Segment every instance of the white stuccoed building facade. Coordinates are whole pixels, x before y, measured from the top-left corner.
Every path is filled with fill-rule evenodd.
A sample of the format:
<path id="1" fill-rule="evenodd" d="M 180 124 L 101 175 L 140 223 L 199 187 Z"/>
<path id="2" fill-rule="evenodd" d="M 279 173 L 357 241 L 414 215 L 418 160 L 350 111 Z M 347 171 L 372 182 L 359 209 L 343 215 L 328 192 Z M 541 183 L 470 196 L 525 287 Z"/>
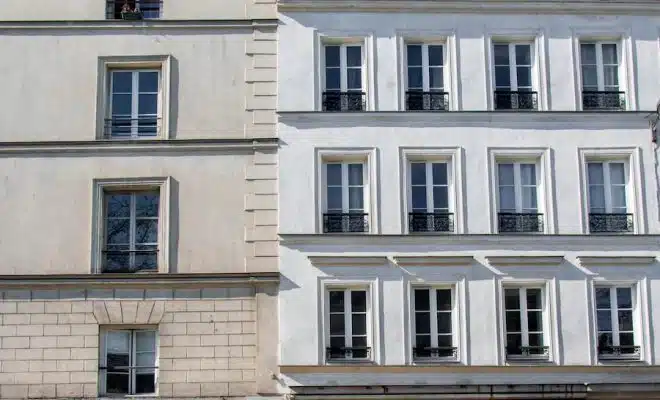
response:
<path id="1" fill-rule="evenodd" d="M 657 380 L 660 344 L 655 333 L 660 316 L 659 223 L 657 152 L 647 120 L 660 95 L 659 6 L 656 2 L 546 1 L 533 2 L 379 1 L 326 1 L 280 0 L 278 95 L 279 125 L 280 262 L 281 282 L 279 302 L 280 382 L 283 390 L 300 398 L 329 398 L 340 393 L 350 398 L 611 398 L 660 398 Z"/>

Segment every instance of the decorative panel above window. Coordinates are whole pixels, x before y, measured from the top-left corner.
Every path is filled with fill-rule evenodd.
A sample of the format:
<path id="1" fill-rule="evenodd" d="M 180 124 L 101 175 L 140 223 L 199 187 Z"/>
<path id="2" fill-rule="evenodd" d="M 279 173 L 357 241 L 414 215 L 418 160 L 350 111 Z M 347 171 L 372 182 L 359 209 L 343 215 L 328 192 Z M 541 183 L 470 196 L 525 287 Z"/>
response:
<path id="1" fill-rule="evenodd" d="M 533 57 L 532 44 L 526 43 L 493 43 L 493 58 L 495 90 L 494 95 L 494 109 L 499 110 L 538 110 L 538 92 L 534 89 L 532 76 L 533 64 Z"/>
<path id="2" fill-rule="evenodd" d="M 626 93 L 621 90 L 621 80 L 620 49 L 618 44 L 614 42 L 581 42 L 580 47 L 580 62 L 582 86 L 582 110 L 626 110 Z"/>

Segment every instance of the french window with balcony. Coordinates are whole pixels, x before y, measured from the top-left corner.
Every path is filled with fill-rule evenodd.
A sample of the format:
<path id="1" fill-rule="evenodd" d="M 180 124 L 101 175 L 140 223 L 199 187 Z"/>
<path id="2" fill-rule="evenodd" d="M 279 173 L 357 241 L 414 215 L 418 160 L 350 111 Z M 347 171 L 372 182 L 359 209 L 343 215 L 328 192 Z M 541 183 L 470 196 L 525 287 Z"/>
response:
<path id="1" fill-rule="evenodd" d="M 445 46 L 441 44 L 427 44 L 407 43 L 406 48 L 406 82 L 405 107 L 407 111 L 445 111 L 449 109 L 449 94 L 445 89 Z"/>
<path id="2" fill-rule="evenodd" d="M 539 180 L 536 163 L 524 162 L 497 162 L 498 206 L 497 225 L 499 233 L 535 233 L 544 232 L 544 214 L 539 212 L 538 192 Z"/>
<path id="3" fill-rule="evenodd" d="M 599 360 L 606 360 L 629 359 L 635 360 L 640 359 L 640 353 L 639 339 L 636 339 L 636 307 L 633 287 L 627 286 L 604 286 L 595 288 L 597 323 L 597 348 Z"/>
<path id="4" fill-rule="evenodd" d="M 458 360 L 457 343 L 457 333 L 454 289 L 450 287 L 441 288 L 413 287 L 413 330 L 414 334 L 412 351 L 413 361 L 440 361 L 444 360 L 453 361 Z"/>
<path id="5" fill-rule="evenodd" d="M 106 0 L 106 19 L 138 20 L 147 19 L 160 19 L 162 0 Z"/>
<path id="6" fill-rule="evenodd" d="M 538 110 L 538 92 L 534 90 L 532 81 L 533 59 L 533 45 L 528 43 L 493 43 L 495 92 L 494 90 L 494 109 L 499 110 Z"/>
<path id="7" fill-rule="evenodd" d="M 140 330 L 118 329 L 102 329 L 100 341 L 99 372 L 99 387 L 101 395 L 148 395 L 156 393 L 157 383 L 157 370 L 156 355 L 157 331 L 148 329 Z"/>
<path id="8" fill-rule="evenodd" d="M 322 99 L 322 111 L 335 111 L 339 112 L 360 111 L 366 111 L 366 97 L 364 73 L 365 71 L 363 46 L 359 44 L 327 44 L 323 46 L 324 62 L 324 73 Z"/>
<path id="9" fill-rule="evenodd" d="M 161 126 L 161 71 L 157 69 L 140 69 L 136 70 L 124 69 L 109 70 L 109 98 L 107 102 L 107 110 L 104 128 L 104 138 L 116 139 L 153 138 L 160 134 Z"/>
<path id="10" fill-rule="evenodd" d="M 450 168 L 450 163 L 439 161 L 409 161 L 409 197 L 410 201 L 408 217 L 408 229 L 409 233 L 422 232 L 454 232 L 454 214 L 451 207 L 450 196 L 451 187 Z"/>
<path id="11" fill-rule="evenodd" d="M 324 181 L 325 207 L 322 217 L 323 233 L 354 233 L 369 232 L 368 196 L 368 182 L 367 163 L 363 161 L 343 161 L 341 162 L 324 162 L 323 166 L 324 174 Z"/>
<path id="12" fill-rule="evenodd" d="M 580 47 L 581 75 L 582 83 L 582 110 L 622 110 L 626 109 L 625 98 L 625 92 L 620 89 L 620 63 L 619 46 L 614 42 L 581 42 Z"/>
<path id="13" fill-rule="evenodd" d="M 371 315 L 369 293 L 368 288 L 328 288 L 326 294 L 326 306 L 328 310 L 327 324 L 328 328 L 325 354 L 327 362 L 340 361 L 368 361 L 373 360 L 370 333 L 370 321 Z"/>
<path id="14" fill-rule="evenodd" d="M 589 212 L 588 217 L 589 233 L 618 233 L 633 232 L 633 214 L 628 212 L 628 175 L 627 166 L 624 161 L 592 161 L 587 163 L 587 173 Z"/>
<path id="15" fill-rule="evenodd" d="M 549 349 L 547 335 L 547 329 L 545 329 L 545 294 L 542 287 L 504 287 L 505 326 L 506 344 L 505 348 L 507 360 L 549 360 Z"/>
<path id="16" fill-rule="evenodd" d="M 102 252 L 102 273 L 127 273 L 158 270 L 160 189 L 149 189 L 147 190 L 116 191 L 110 190 L 104 192 L 104 248 Z"/>

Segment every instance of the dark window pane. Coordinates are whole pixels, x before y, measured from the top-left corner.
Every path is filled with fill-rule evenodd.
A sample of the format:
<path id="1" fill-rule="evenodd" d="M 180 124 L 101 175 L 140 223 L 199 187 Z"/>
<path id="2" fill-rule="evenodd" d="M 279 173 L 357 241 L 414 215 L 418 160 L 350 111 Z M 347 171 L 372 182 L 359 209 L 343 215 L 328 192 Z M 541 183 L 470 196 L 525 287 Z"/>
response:
<path id="1" fill-rule="evenodd" d="M 425 212 L 427 208 L 427 191 L 426 186 L 415 186 L 411 188 L 412 200 L 412 205 L 413 211 L 421 210 Z"/>
<path id="2" fill-rule="evenodd" d="M 364 178 L 363 173 L 363 164 L 348 164 L 348 173 L 349 185 L 363 185 Z"/>
<path id="3" fill-rule="evenodd" d="M 532 332 L 539 332 L 543 331 L 543 327 L 542 312 L 540 311 L 528 311 L 528 330 Z"/>
<path id="4" fill-rule="evenodd" d="M 364 208 L 364 188 L 361 186 L 357 187 L 349 187 L 349 211 L 362 211 Z"/>
<path id="5" fill-rule="evenodd" d="M 494 57 L 495 65 L 509 65 L 509 46 L 507 45 L 494 45 Z"/>
<path id="6" fill-rule="evenodd" d="M 343 205 L 342 204 L 342 193 L 343 195 L 342 187 L 339 186 L 327 187 L 327 205 L 328 211 L 333 210 L 342 210 Z"/>
<path id="7" fill-rule="evenodd" d="M 151 253 L 140 253 L 135 255 L 135 269 L 140 270 L 153 270 L 157 269 L 157 255 L 156 251 Z"/>
<path id="8" fill-rule="evenodd" d="M 351 68 L 347 70 L 347 90 L 361 90 L 362 86 L 362 70 L 359 68 Z"/>
<path id="9" fill-rule="evenodd" d="M 146 193 L 142 194 L 138 193 L 135 197 L 136 197 L 136 217 L 158 217 L 159 199 L 159 193 Z"/>
<path id="10" fill-rule="evenodd" d="M 597 308 L 601 308 L 608 309 L 610 308 L 610 288 L 596 288 L 596 300 Z"/>
<path id="11" fill-rule="evenodd" d="M 112 116 L 125 116 L 130 117 L 132 113 L 132 96 L 129 94 L 112 94 Z"/>
<path id="12" fill-rule="evenodd" d="M 326 81 L 325 82 L 325 88 L 328 90 L 340 90 L 341 86 L 341 73 L 339 68 L 327 68 L 326 70 L 325 77 Z"/>
<path id="13" fill-rule="evenodd" d="M 127 372 L 127 368 L 129 365 L 129 354 L 120 354 L 108 353 L 106 359 L 106 365 L 109 371 L 114 372 Z"/>
<path id="14" fill-rule="evenodd" d="M 511 85 L 510 76 L 510 67 L 506 66 L 496 66 L 495 69 L 495 79 L 496 87 L 502 88 L 504 87 L 508 87 Z"/>
<path id="15" fill-rule="evenodd" d="M 408 67 L 408 89 L 423 89 L 422 67 Z"/>
<path id="16" fill-rule="evenodd" d="M 632 308 L 632 292 L 630 288 L 618 288 L 616 289 L 617 297 L 617 304 L 618 308 Z"/>
<path id="17" fill-rule="evenodd" d="M 367 327 L 366 314 L 352 314 L 352 334 L 357 335 L 366 335 L 367 331 Z"/>
<path id="18" fill-rule="evenodd" d="M 352 346 L 355 347 L 367 347 L 367 340 L 366 336 L 352 336 Z"/>
<path id="19" fill-rule="evenodd" d="M 596 64 L 596 48 L 595 44 L 584 44 L 584 43 L 580 45 L 581 64 Z"/>
<path id="20" fill-rule="evenodd" d="M 444 209 L 448 209 L 448 186 L 437 186 L 433 188 L 433 192 L 434 208 Z"/>
<path id="21" fill-rule="evenodd" d="M 599 333 L 598 336 L 598 347 L 601 348 L 605 347 L 612 346 L 613 343 L 612 338 L 612 334 L 610 333 Z"/>
<path id="22" fill-rule="evenodd" d="M 128 252 L 117 252 L 117 250 L 113 248 L 108 248 L 105 258 L 104 272 L 118 272 L 128 267 L 130 263 L 129 258 L 130 257 Z"/>
<path id="23" fill-rule="evenodd" d="M 505 307 L 507 310 L 511 310 L 520 309 L 520 305 L 519 290 L 517 289 L 505 289 Z"/>
<path id="24" fill-rule="evenodd" d="M 519 311 L 506 311 L 506 328 L 507 332 L 521 332 L 521 319 Z"/>
<path id="25" fill-rule="evenodd" d="M 542 307 L 541 289 L 528 289 L 526 290 L 527 300 L 527 308 L 530 309 L 541 309 Z"/>
<path id="26" fill-rule="evenodd" d="M 421 311 L 425 311 L 430 310 L 429 295 L 429 289 L 418 289 L 414 291 L 415 310 Z"/>
<path id="27" fill-rule="evenodd" d="M 422 45 L 407 45 L 407 62 L 409 66 L 422 66 Z"/>
<path id="28" fill-rule="evenodd" d="M 340 67 L 340 46 L 325 46 L 325 63 L 326 67 Z"/>
<path id="29" fill-rule="evenodd" d="M 438 347 L 453 347 L 452 335 L 439 335 L 438 338 Z"/>
<path id="30" fill-rule="evenodd" d="M 344 291 L 330 291 L 329 294 L 330 308 L 330 312 L 344 312 Z"/>
<path id="31" fill-rule="evenodd" d="M 126 218 L 120 219 L 110 219 L 106 221 L 106 243 L 110 245 L 124 244 L 128 245 L 130 242 L 129 234 L 130 230 L 130 219 Z"/>
<path id="32" fill-rule="evenodd" d="M 333 186 L 340 186 L 342 183 L 342 168 L 341 164 L 326 164 L 326 175 L 327 184 Z"/>
<path id="33" fill-rule="evenodd" d="M 152 373 L 148 374 L 136 374 L 136 381 L 135 394 L 142 394 L 155 393 L 155 374 Z"/>
<path id="34" fill-rule="evenodd" d="M 515 45 L 516 61 L 516 65 L 531 65 L 531 45 Z"/>
<path id="35" fill-rule="evenodd" d="M 429 68 L 429 87 L 433 89 L 444 88 L 443 68 L 435 67 Z"/>
<path id="36" fill-rule="evenodd" d="M 158 94 L 139 94 L 138 111 L 139 116 L 149 115 L 157 115 L 158 111 L 157 109 L 158 103 Z"/>
<path id="37" fill-rule="evenodd" d="M 336 336 L 330 338 L 330 347 L 334 347 L 341 348 L 345 347 L 345 337 L 343 336 Z"/>
<path id="38" fill-rule="evenodd" d="M 431 336 L 429 335 L 416 335 L 415 338 L 415 346 L 419 349 L 425 348 L 431 346 Z"/>
<path id="39" fill-rule="evenodd" d="M 507 352 L 510 354 L 520 354 L 520 349 L 522 342 L 521 335 L 519 334 L 507 334 Z"/>
<path id="40" fill-rule="evenodd" d="M 447 176 L 448 178 L 447 171 L 447 163 L 432 163 L 433 181 L 434 185 L 447 185 L 448 181 Z"/>
<path id="41" fill-rule="evenodd" d="M 411 163 L 411 183 L 414 185 L 426 185 L 426 163 Z"/>
<path id="42" fill-rule="evenodd" d="M 452 297 L 450 289 L 440 289 L 436 291 L 437 309 L 439 311 L 448 311 L 452 309 Z"/>
<path id="43" fill-rule="evenodd" d="M 351 291 L 351 300 L 352 312 L 366 312 L 366 291 Z"/>
<path id="44" fill-rule="evenodd" d="M 139 92 L 143 93 L 147 92 L 154 93 L 158 92 L 159 80 L 159 73 L 154 71 L 145 72 L 139 72 Z"/>
<path id="45" fill-rule="evenodd" d="M 443 66 L 443 46 L 439 45 L 428 45 L 428 50 L 429 66 Z"/>
<path id="46" fill-rule="evenodd" d="M 631 310 L 627 310 L 629 311 L 618 311 L 618 316 L 619 330 L 622 331 L 632 331 L 633 329 L 633 314 Z"/>
<path id="47" fill-rule="evenodd" d="M 135 244 L 150 244 L 158 242 L 158 219 L 139 219 L 136 221 Z"/>
<path id="48" fill-rule="evenodd" d="M 347 67 L 357 67 L 362 65 L 362 50 L 361 46 L 349 46 L 346 48 L 347 62 Z"/>
<path id="49" fill-rule="evenodd" d="M 619 341 L 621 346 L 631 346 L 635 345 L 634 340 L 634 335 L 631 331 L 631 333 L 620 333 L 619 337 Z"/>
<path id="50" fill-rule="evenodd" d="M 420 333 L 425 333 L 427 334 L 431 332 L 430 327 L 430 313 L 426 312 L 415 312 L 415 332 L 419 334 Z"/>
<path id="51" fill-rule="evenodd" d="M 597 311 L 597 327 L 598 331 L 612 331 L 611 314 L 610 310 L 605 310 L 603 311 Z"/>
<path id="52" fill-rule="evenodd" d="M 517 83 L 518 87 L 531 87 L 531 67 L 517 67 L 516 69 Z"/>
<path id="53" fill-rule="evenodd" d="M 447 313 L 443 312 L 437 314 L 437 325 L 438 333 L 451 333 L 452 331 L 452 322 L 451 313 Z"/>
<path id="54" fill-rule="evenodd" d="M 129 394 L 129 374 L 120 374 L 108 373 L 106 381 L 106 392 L 110 394 Z"/>
<path id="55" fill-rule="evenodd" d="M 344 335 L 345 331 L 344 314 L 330 314 L 330 335 Z"/>
<path id="56" fill-rule="evenodd" d="M 535 334 L 529 334 L 529 345 L 532 347 L 539 347 L 544 345 L 543 342 L 543 336 L 540 332 Z"/>
<path id="57" fill-rule="evenodd" d="M 132 72 L 120 71 L 116 71 L 112 73 L 112 93 L 132 93 Z"/>

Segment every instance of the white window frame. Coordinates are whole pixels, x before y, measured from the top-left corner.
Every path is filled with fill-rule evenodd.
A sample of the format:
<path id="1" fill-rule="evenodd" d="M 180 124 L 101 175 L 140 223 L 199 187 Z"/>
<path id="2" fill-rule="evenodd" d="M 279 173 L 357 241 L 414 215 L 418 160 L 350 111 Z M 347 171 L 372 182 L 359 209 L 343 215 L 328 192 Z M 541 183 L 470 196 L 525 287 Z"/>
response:
<path id="1" fill-rule="evenodd" d="M 617 63 L 617 74 L 618 82 L 617 91 L 625 92 L 622 88 L 625 77 L 622 70 L 623 59 L 622 54 L 622 47 L 620 42 L 611 40 L 596 40 L 580 39 L 578 46 L 578 50 L 580 57 L 578 57 L 580 73 L 580 78 L 582 75 L 582 71 L 583 67 L 581 53 L 581 46 L 584 44 L 595 44 L 597 81 L 598 91 L 606 91 L 611 89 L 605 89 L 604 80 L 604 66 L 602 52 L 602 45 L 616 45 Z M 584 92 L 584 83 L 581 78 L 581 85 L 580 90 Z"/>
<path id="2" fill-rule="evenodd" d="M 549 292 L 547 285 L 541 283 L 505 282 L 501 287 L 501 300 L 502 341 L 501 345 L 503 350 L 504 359 L 508 362 L 514 362 L 520 360 L 528 361 L 535 360 L 545 362 L 553 360 L 553 350 L 550 320 L 550 300 L 548 296 Z M 508 332 L 506 324 L 506 310 L 505 291 L 508 289 L 519 289 L 519 296 L 521 319 L 521 346 L 529 345 L 529 335 L 527 315 L 526 289 L 540 289 L 542 301 L 542 324 L 543 330 L 542 334 L 544 346 L 548 346 L 548 356 L 532 355 L 529 356 L 507 355 L 506 349 L 508 338 Z M 524 290 L 526 296 L 522 296 Z"/>
<path id="3" fill-rule="evenodd" d="M 460 322 L 458 292 L 455 284 L 445 284 L 427 285 L 415 284 L 410 286 L 410 305 L 411 311 L 410 315 L 411 337 L 411 350 L 416 344 L 416 338 L 417 334 L 416 325 L 415 290 L 425 289 L 430 291 L 429 297 L 431 324 L 431 348 L 438 347 L 437 338 L 438 334 L 437 323 L 437 298 L 435 295 L 437 290 L 450 290 L 452 303 L 451 316 L 452 325 L 451 326 L 452 347 L 456 347 L 456 357 L 426 358 L 416 358 L 411 354 L 413 363 L 420 363 L 456 361 L 461 359 L 460 347 L 460 330 L 461 320 Z"/>
<path id="4" fill-rule="evenodd" d="M 626 179 L 625 185 L 626 205 L 626 212 L 630 211 L 630 188 L 629 190 L 630 182 L 630 171 L 628 163 L 626 160 L 618 160 L 613 159 L 609 160 L 586 160 L 587 175 L 585 177 L 587 181 L 587 186 L 588 190 L 593 185 L 589 182 L 588 169 L 588 164 L 597 163 L 602 164 L 603 172 L 603 180 L 605 200 L 605 213 L 612 213 L 612 198 L 611 187 L 612 189 L 611 181 L 610 164 L 623 164 L 624 168 L 624 175 Z M 590 191 L 587 190 L 588 209 L 591 213 L 591 204 Z"/>
<path id="5" fill-rule="evenodd" d="M 113 89 L 112 91 L 114 76 L 115 72 L 126 72 L 132 74 L 131 95 L 131 133 L 129 137 L 125 136 L 113 136 L 111 131 L 106 137 L 110 139 L 125 138 L 133 139 L 144 138 L 156 138 L 160 135 L 162 108 L 162 71 L 159 69 L 148 68 L 128 69 L 113 68 L 108 71 L 109 81 L 109 87 L 108 91 L 109 97 L 107 101 L 108 105 L 106 119 L 111 121 L 113 117 Z M 158 74 L 157 104 L 155 117 L 156 121 L 156 131 L 155 135 L 140 135 L 138 121 L 139 115 L 138 111 L 139 107 L 139 96 L 141 92 L 139 90 L 139 77 L 141 73 L 147 73 L 154 72 Z"/>
<path id="6" fill-rule="evenodd" d="M 517 79 L 517 62 L 516 58 L 515 47 L 519 45 L 527 45 L 530 49 L 530 91 L 538 93 L 539 91 L 535 82 L 536 58 L 536 51 L 534 41 L 515 41 L 493 40 L 492 43 L 492 64 L 493 90 L 496 91 L 498 90 L 495 71 L 495 67 L 498 66 L 495 62 L 495 52 L 494 50 L 496 45 L 507 45 L 509 52 L 509 63 L 508 65 L 510 74 L 510 90 L 514 92 L 519 90 Z"/>
<path id="7" fill-rule="evenodd" d="M 375 330 L 373 318 L 374 300 L 372 296 L 373 289 L 370 284 L 362 283 L 352 282 L 344 285 L 335 283 L 324 285 L 323 290 L 324 325 L 323 336 L 324 340 L 322 351 L 324 363 L 332 364 L 339 363 L 372 363 L 376 358 L 376 348 L 374 338 L 374 334 Z M 326 357 L 326 348 L 330 346 L 331 342 L 330 329 L 330 302 L 329 295 L 330 291 L 344 291 L 344 314 L 345 332 L 344 337 L 345 343 L 345 347 L 352 347 L 352 327 L 351 292 L 356 291 L 364 291 L 366 298 L 366 335 L 367 347 L 370 347 L 369 357 L 355 359 L 349 358 L 329 360 Z"/>
<path id="8" fill-rule="evenodd" d="M 341 165 L 341 179 L 342 201 L 342 213 L 349 213 L 350 211 L 349 192 L 351 187 L 360 187 L 360 185 L 350 185 L 349 178 L 349 165 L 362 165 L 362 174 L 363 184 L 361 184 L 363 196 L 363 211 L 367 214 L 368 204 L 368 180 L 369 178 L 367 161 L 354 160 L 356 161 L 347 160 L 345 161 L 325 161 L 323 164 L 323 181 L 324 201 L 325 207 L 323 211 L 324 213 L 328 213 L 327 194 L 328 190 L 327 169 L 328 165 Z"/>
<path id="9" fill-rule="evenodd" d="M 523 213 L 522 200 L 522 189 L 527 186 L 522 185 L 521 178 L 521 164 L 531 164 L 535 166 L 536 190 L 536 197 L 537 203 L 536 207 L 537 213 L 542 213 L 539 202 L 540 193 L 539 192 L 539 188 L 541 185 L 540 166 L 538 161 L 512 160 L 497 160 L 495 168 L 497 193 L 497 212 L 501 213 L 501 201 L 499 191 L 500 186 L 499 179 L 499 164 L 512 164 L 514 172 L 515 213 Z"/>
<path id="10" fill-rule="evenodd" d="M 636 283 L 594 282 L 592 294 L 593 298 L 594 314 L 594 325 L 595 337 L 594 341 L 596 349 L 595 355 L 599 361 L 616 360 L 640 360 L 643 356 L 643 341 L 641 325 L 641 314 L 640 297 Z M 596 290 L 602 288 L 606 288 L 610 290 L 610 312 L 612 332 L 612 346 L 620 346 L 618 314 L 618 300 L 616 294 L 617 288 L 625 288 L 630 289 L 631 293 L 633 324 L 633 336 L 634 346 L 640 347 L 639 356 L 623 355 L 618 357 L 616 356 L 600 355 L 598 352 L 599 331 L 598 320 L 598 309 Z"/>
<path id="11" fill-rule="evenodd" d="M 408 70 L 409 64 L 407 54 L 407 50 L 409 45 L 421 46 L 422 58 L 422 65 L 415 65 L 414 67 L 422 67 L 422 92 L 430 92 L 432 89 L 430 85 L 429 46 L 441 46 L 443 61 L 442 67 L 443 85 L 440 92 L 448 92 L 447 88 L 448 84 L 447 47 L 446 43 L 442 41 L 429 41 L 409 40 L 404 42 L 404 51 L 403 55 L 404 75 L 405 78 L 404 83 L 405 91 L 411 91 L 410 87 L 408 85 Z M 411 89 L 415 91 L 420 89 Z M 433 66 L 436 68 L 439 66 Z"/>
<path id="12" fill-rule="evenodd" d="M 139 56 L 99 57 L 98 62 L 97 99 L 97 114 L 96 139 L 127 140 L 141 139 L 142 140 L 169 139 L 171 136 L 169 118 L 170 120 L 171 66 L 171 55 L 157 55 L 155 56 Z M 112 78 L 112 72 L 117 70 L 134 71 L 159 71 L 159 88 L 157 114 L 158 112 L 158 131 L 156 136 L 136 136 L 132 137 L 122 136 L 121 137 L 106 135 L 106 119 L 111 118 Z M 134 95 L 132 101 L 137 101 Z"/>
<path id="13" fill-rule="evenodd" d="M 107 344 L 106 342 L 108 334 L 112 332 L 131 332 L 129 363 L 132 367 L 136 356 L 136 340 L 137 332 L 155 332 L 154 355 L 155 393 L 150 393 L 139 394 L 129 393 L 124 395 L 118 394 L 107 394 L 106 391 L 106 377 L 107 371 L 104 369 L 99 369 L 99 396 L 113 396 L 148 397 L 158 395 L 159 373 L 159 333 L 157 327 L 129 326 L 106 327 L 100 328 L 99 352 L 99 362 L 102 367 L 107 366 Z M 129 387 L 129 392 L 134 391 L 135 385 L 136 373 L 135 369 L 131 369 L 129 373 L 130 374 Z"/>
<path id="14" fill-rule="evenodd" d="M 367 82 L 366 81 L 367 76 L 366 71 L 367 67 L 366 62 L 365 46 L 363 42 L 353 40 L 337 41 L 328 40 L 323 42 L 321 51 L 322 83 L 321 81 L 322 92 L 335 89 L 328 89 L 326 86 L 326 74 L 327 68 L 326 64 L 325 51 L 326 47 L 331 46 L 336 46 L 340 48 L 340 87 L 339 89 L 341 93 L 349 92 L 347 85 L 348 66 L 347 63 L 347 47 L 360 47 L 362 62 L 360 67 L 361 71 L 361 92 L 366 93 Z M 350 91 L 356 92 L 356 89 L 350 89 Z"/>
<path id="15" fill-rule="evenodd" d="M 170 219 L 171 177 L 161 177 L 157 178 L 136 178 L 114 179 L 99 179 L 93 181 L 92 234 L 92 273 L 103 274 L 103 252 L 106 241 L 105 222 L 106 216 L 105 193 L 110 192 L 129 192 L 152 191 L 158 190 L 159 194 L 158 227 L 158 251 L 157 259 L 158 267 L 157 272 L 166 273 L 170 271 L 169 249 Z"/>
<path id="16" fill-rule="evenodd" d="M 434 200 L 434 196 L 433 189 L 438 186 L 445 186 L 433 184 L 433 164 L 445 164 L 447 169 L 447 188 L 448 204 L 447 213 L 453 213 L 454 206 L 452 197 L 454 183 L 453 185 L 452 178 L 453 174 L 451 162 L 446 160 L 408 160 L 407 168 L 408 174 L 408 194 L 409 208 L 413 213 L 412 198 L 412 187 L 421 185 L 412 185 L 412 164 L 425 164 L 426 172 L 426 182 L 424 186 L 426 190 L 426 200 L 427 204 L 426 211 L 428 213 L 435 213 Z"/>

